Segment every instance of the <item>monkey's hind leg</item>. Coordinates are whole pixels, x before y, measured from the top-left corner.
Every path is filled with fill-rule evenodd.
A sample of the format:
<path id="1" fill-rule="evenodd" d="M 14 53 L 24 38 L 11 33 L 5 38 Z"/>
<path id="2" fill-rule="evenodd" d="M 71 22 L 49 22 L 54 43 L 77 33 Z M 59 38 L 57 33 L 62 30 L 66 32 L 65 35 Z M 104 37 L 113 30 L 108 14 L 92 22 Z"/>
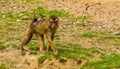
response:
<path id="1" fill-rule="evenodd" d="M 25 50 L 23 46 L 26 46 L 28 44 L 32 37 L 34 32 L 33 33 L 34 30 L 30 27 L 28 28 L 27 28 L 25 36 L 20 44 L 22 52 L 24 51 L 28 51 L 26 49 Z"/>

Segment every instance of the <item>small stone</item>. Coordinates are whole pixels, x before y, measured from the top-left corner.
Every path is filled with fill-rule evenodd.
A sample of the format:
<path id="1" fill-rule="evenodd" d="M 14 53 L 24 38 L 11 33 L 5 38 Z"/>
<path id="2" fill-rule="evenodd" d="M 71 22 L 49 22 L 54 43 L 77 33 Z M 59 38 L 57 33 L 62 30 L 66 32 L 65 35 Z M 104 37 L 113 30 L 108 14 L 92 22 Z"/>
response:
<path id="1" fill-rule="evenodd" d="M 22 19 L 24 20 L 28 20 L 30 19 L 26 16 L 23 16 Z"/>
<path id="2" fill-rule="evenodd" d="M 119 34 L 120 36 L 120 32 L 115 32 L 114 34 L 118 36 Z"/>
<path id="3" fill-rule="evenodd" d="M 4 18 L 7 16 L 3 15 L 3 19 Z"/>
<path id="4" fill-rule="evenodd" d="M 18 19 L 15 21 L 19 22 L 22 21 Z"/>
<path id="5" fill-rule="evenodd" d="M 16 66 L 17 68 L 22 67 L 22 64 L 17 64 Z"/>

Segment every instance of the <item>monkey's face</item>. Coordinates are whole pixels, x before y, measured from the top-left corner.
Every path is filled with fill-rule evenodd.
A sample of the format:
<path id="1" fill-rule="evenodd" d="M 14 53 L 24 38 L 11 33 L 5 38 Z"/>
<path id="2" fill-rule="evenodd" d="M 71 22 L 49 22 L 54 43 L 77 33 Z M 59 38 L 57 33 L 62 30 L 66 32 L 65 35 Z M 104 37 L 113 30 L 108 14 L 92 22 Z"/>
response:
<path id="1" fill-rule="evenodd" d="M 56 18 L 50 18 L 49 22 L 50 20 L 50 27 L 53 29 L 57 29 L 58 28 L 58 24 L 59 20 L 56 16 Z"/>

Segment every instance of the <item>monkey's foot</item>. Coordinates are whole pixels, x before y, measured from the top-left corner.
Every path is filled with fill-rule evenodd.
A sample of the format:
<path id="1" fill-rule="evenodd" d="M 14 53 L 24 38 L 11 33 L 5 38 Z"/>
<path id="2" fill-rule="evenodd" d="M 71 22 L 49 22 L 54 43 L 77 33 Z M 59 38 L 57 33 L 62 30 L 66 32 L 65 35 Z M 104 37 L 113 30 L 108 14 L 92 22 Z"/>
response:
<path id="1" fill-rule="evenodd" d="M 40 50 L 40 53 L 45 53 L 45 51 L 44 50 Z"/>
<path id="2" fill-rule="evenodd" d="M 22 48 L 22 52 L 23 51 L 27 52 L 29 50 Z"/>
<path id="3" fill-rule="evenodd" d="M 58 50 L 55 52 L 53 53 L 56 55 L 58 55 Z"/>
<path id="4" fill-rule="evenodd" d="M 23 48 L 22 47 L 21 53 L 22 51 L 22 55 L 25 55 L 28 50 Z"/>

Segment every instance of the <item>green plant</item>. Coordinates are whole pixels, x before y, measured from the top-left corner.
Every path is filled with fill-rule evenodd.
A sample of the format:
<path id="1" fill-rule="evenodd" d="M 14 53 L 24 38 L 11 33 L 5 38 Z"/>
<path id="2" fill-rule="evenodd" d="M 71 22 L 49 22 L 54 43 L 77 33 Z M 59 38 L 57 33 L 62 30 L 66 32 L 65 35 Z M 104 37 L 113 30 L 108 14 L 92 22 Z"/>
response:
<path id="1" fill-rule="evenodd" d="M 91 53 L 87 52 L 91 50 L 89 49 L 83 48 L 79 45 L 77 44 L 67 43 L 63 43 L 61 44 L 57 43 L 56 45 L 61 48 L 59 49 L 60 53 L 59 55 L 62 57 L 70 58 L 76 60 L 78 59 L 76 58 L 84 57 L 85 58 L 92 57 Z"/>
<path id="2" fill-rule="evenodd" d="M 35 51 L 30 51 L 30 56 L 31 54 L 36 55 L 38 53 Z"/>
<path id="3" fill-rule="evenodd" d="M 28 3 L 35 3 L 35 1 L 33 0 L 22 0 L 23 2 Z"/>
<path id="4" fill-rule="evenodd" d="M 46 12 L 46 10 L 42 7 L 37 7 L 37 8 L 32 10 L 36 13 L 38 13 L 45 14 Z"/>
<path id="5" fill-rule="evenodd" d="M 37 13 L 40 13 L 44 15 L 53 15 L 53 14 L 58 16 L 61 17 L 69 16 L 69 13 L 63 10 L 47 10 L 42 7 L 39 7 L 33 10 L 34 11 Z"/>
<path id="6" fill-rule="evenodd" d="M 92 24 L 90 23 L 94 23 L 90 20 L 92 20 L 92 17 L 87 15 L 82 15 L 84 16 L 80 16 L 76 17 L 76 20 L 80 20 L 81 24 L 79 25 L 83 26 L 87 26 Z"/>
<path id="7" fill-rule="evenodd" d="M 2 18 L 3 17 L 3 13 L 0 12 L 0 18 Z"/>
<path id="8" fill-rule="evenodd" d="M 15 44 L 10 45 L 13 46 L 11 47 L 19 50 L 21 48 Z"/>
<path id="9" fill-rule="evenodd" d="M 91 50 L 90 49 L 91 53 L 100 53 L 100 51 L 95 48 L 90 48 Z"/>
<path id="10" fill-rule="evenodd" d="M 39 57 L 38 58 L 38 63 L 40 64 L 44 62 L 47 57 L 45 56 L 41 56 Z"/>
<path id="11" fill-rule="evenodd" d="M 93 38 L 95 35 L 91 33 L 85 33 L 80 36 L 84 37 Z"/>
<path id="12" fill-rule="evenodd" d="M 4 14 L 7 18 L 11 18 L 11 20 L 16 20 L 18 17 L 18 12 L 13 11 L 15 12 L 11 11 L 9 12 L 8 12 Z"/>
<path id="13" fill-rule="evenodd" d="M 67 12 L 63 10 L 51 10 L 46 13 L 49 15 L 53 15 L 54 14 L 60 17 L 64 17 L 69 15 L 68 12 Z"/>
<path id="14" fill-rule="evenodd" d="M 55 34 L 55 40 L 59 40 L 60 39 L 60 35 L 59 34 Z"/>
<path id="15" fill-rule="evenodd" d="M 21 12 L 22 14 L 23 15 L 27 16 L 30 15 L 30 12 L 28 11 L 23 11 Z"/>
<path id="16" fill-rule="evenodd" d="M 28 45 L 30 50 L 34 51 L 38 51 L 39 49 L 39 43 L 33 42 L 34 43 L 29 43 Z"/>
<path id="17" fill-rule="evenodd" d="M 90 62 L 86 63 L 82 68 L 83 69 L 89 69 L 87 68 L 94 69 L 107 69 L 120 68 L 120 55 L 116 54 L 112 54 L 108 56 L 104 55 L 101 56 L 102 60 L 98 61 Z"/>
<path id="18" fill-rule="evenodd" d="M 1 64 L 0 67 L 0 69 L 7 69 L 5 65 L 3 64 Z"/>
<path id="19" fill-rule="evenodd" d="M 2 44 L 0 44 L 0 50 L 2 50 L 6 48 L 6 46 Z"/>
<path id="20" fill-rule="evenodd" d="M 110 39 L 120 39 L 120 37 L 118 36 L 106 35 L 105 36 L 101 36 L 100 40 L 101 38 L 101 40 Z"/>
<path id="21" fill-rule="evenodd" d="M 39 46 L 29 46 L 29 49 L 32 50 L 39 50 Z"/>

